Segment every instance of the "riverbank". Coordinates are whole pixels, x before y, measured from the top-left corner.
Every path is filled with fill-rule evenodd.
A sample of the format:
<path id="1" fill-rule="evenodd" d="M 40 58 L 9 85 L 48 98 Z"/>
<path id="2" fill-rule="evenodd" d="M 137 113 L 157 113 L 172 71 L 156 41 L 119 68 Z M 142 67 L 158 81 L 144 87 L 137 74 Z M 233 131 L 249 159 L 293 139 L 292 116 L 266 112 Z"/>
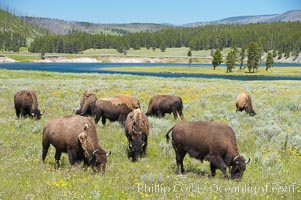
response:
<path id="1" fill-rule="evenodd" d="M 158 49 L 149 49 L 143 48 L 136 50 L 131 49 L 127 50 L 126 54 L 119 53 L 114 49 L 88 49 L 80 53 L 76 54 L 50 53 L 46 53 L 43 60 L 41 58 L 41 54 L 37 53 L 20 52 L 18 53 L 4 52 L 0 53 L 0 63 L 7 62 L 3 60 L 3 57 L 10 59 L 10 62 L 33 62 L 52 63 L 50 62 L 59 63 L 94 63 L 98 62 L 109 63 L 173 63 L 188 64 L 190 59 L 192 64 L 211 64 L 212 61 L 211 52 L 212 51 L 208 50 L 192 51 L 192 56 L 188 58 L 187 53 L 190 48 L 181 48 L 168 48 L 163 52 Z M 274 58 L 274 63 L 301 63 L 301 55 L 297 56 L 290 56 L 289 58 L 285 58 L 283 55 L 281 59 Z M 225 48 L 222 52 L 224 59 L 230 50 L 229 48 Z M 261 63 L 265 63 L 266 58 L 266 54 L 263 54 Z M 248 62 L 244 59 L 244 63 Z"/>

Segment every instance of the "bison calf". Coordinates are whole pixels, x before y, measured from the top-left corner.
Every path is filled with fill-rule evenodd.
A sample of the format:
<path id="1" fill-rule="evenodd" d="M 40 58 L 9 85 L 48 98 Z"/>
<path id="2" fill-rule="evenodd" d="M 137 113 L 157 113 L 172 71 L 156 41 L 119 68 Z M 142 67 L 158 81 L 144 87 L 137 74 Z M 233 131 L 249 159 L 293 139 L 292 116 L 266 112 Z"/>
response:
<path id="1" fill-rule="evenodd" d="M 237 111 L 241 111 L 245 110 L 250 116 L 255 116 L 256 114 L 254 110 L 253 110 L 251 98 L 247 93 L 242 93 L 238 95 L 236 99 L 236 113 Z"/>
<path id="2" fill-rule="evenodd" d="M 244 157 L 239 154 L 236 139 L 235 134 L 232 128 L 226 125 L 217 122 L 207 121 L 199 121 L 195 122 L 186 122 L 178 123 L 167 132 L 166 137 L 169 140 L 169 133 L 172 132 L 172 144 L 175 151 L 178 170 L 180 174 L 184 172 L 183 161 L 184 158 L 187 153 L 192 157 L 201 160 L 208 160 L 210 163 L 211 173 L 214 177 L 216 173 L 216 169 L 220 169 L 223 173 L 224 177 L 228 177 L 227 170 L 227 166 L 230 170 L 230 174 L 232 179 L 236 179 L 241 178 L 246 168 L 246 164 L 250 161 L 246 162 L 245 161 Z"/>
<path id="3" fill-rule="evenodd" d="M 146 152 L 147 142 L 149 131 L 149 122 L 147 116 L 143 113 L 142 112 L 140 108 L 138 108 L 129 113 L 125 122 L 125 133 L 129 143 L 129 146 L 128 157 L 132 159 L 133 162 L 136 161 L 139 156 L 145 155 Z"/>
<path id="4" fill-rule="evenodd" d="M 181 100 L 181 98 L 177 96 L 165 95 L 156 95 L 158 96 L 154 96 L 150 99 L 148 109 L 146 113 L 147 116 L 164 117 L 166 113 L 173 113 L 174 117 L 174 119 L 177 119 L 178 115 L 180 116 L 183 121 L 184 117 L 184 116 L 182 112 L 183 108 L 182 98 Z"/>
<path id="5" fill-rule="evenodd" d="M 21 117 L 25 117 L 29 116 L 34 118 L 40 119 L 44 112 L 41 114 L 40 110 L 38 108 L 38 103 L 36 95 L 34 91 L 23 90 L 18 92 L 17 92 L 14 97 L 14 103 L 16 114 L 16 115 L 19 119 L 21 115 Z"/>
<path id="6" fill-rule="evenodd" d="M 68 154 L 69 162 L 72 165 L 84 160 L 84 166 L 87 167 L 91 165 L 94 171 L 105 171 L 107 161 L 107 157 L 110 153 L 107 154 L 105 150 L 98 144 L 98 138 L 95 125 L 91 118 L 77 115 L 67 116 L 51 120 L 45 125 L 43 130 L 42 147 L 43 145 L 42 158 L 44 163 L 50 144 L 51 144 L 55 147 L 56 151 L 55 156 L 56 163 L 56 167 L 59 167 L 59 162 L 62 152 L 66 153 Z"/>

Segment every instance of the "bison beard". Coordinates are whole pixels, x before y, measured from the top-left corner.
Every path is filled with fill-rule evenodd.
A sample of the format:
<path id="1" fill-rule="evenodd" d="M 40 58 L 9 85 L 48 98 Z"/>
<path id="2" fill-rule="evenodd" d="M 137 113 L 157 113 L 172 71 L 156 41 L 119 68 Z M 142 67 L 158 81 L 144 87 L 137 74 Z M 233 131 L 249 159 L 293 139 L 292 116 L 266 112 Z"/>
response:
<path id="1" fill-rule="evenodd" d="M 192 157 L 201 160 L 208 160 L 210 163 L 211 175 L 214 176 L 216 175 L 216 169 L 220 169 L 223 173 L 224 177 L 228 178 L 227 167 L 230 169 L 230 175 L 232 179 L 237 179 L 241 178 L 246 168 L 246 164 L 250 161 L 246 162 L 243 156 L 239 155 L 236 140 L 235 134 L 232 128 L 226 125 L 217 122 L 207 121 L 200 121 L 196 122 L 186 122 L 178 123 L 167 132 L 166 137 L 169 141 L 169 133 L 172 132 L 172 144 L 175 151 L 176 156 L 176 160 L 178 168 L 178 173 L 180 174 L 184 172 L 183 162 L 184 158 L 187 153 Z"/>
<path id="2" fill-rule="evenodd" d="M 149 131 L 149 124 L 147 116 L 142 112 L 140 108 L 138 108 L 128 114 L 127 118 L 125 122 L 125 133 L 129 143 L 128 156 L 133 162 L 137 161 L 138 157 L 140 157 L 146 154 L 147 142 Z"/>

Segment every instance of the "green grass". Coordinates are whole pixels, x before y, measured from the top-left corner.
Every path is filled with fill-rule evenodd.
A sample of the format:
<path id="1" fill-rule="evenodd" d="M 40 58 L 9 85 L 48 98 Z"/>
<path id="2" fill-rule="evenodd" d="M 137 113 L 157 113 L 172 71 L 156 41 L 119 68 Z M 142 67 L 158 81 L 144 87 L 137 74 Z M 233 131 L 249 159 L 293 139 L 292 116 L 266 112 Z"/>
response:
<path id="1" fill-rule="evenodd" d="M 214 79 L 198 79 L 145 77 L 126 75 L 82 74 L 21 71 L 0 70 L 0 199 L 167 199 L 299 199 L 301 187 L 300 173 L 301 165 L 301 139 L 300 135 L 301 125 L 301 86 L 299 81 L 234 81 Z M 170 143 L 166 143 L 165 134 L 176 122 L 170 114 L 163 119 L 149 118 L 151 129 L 146 157 L 135 163 L 129 161 L 126 154 L 127 142 L 123 128 L 117 123 L 108 123 L 104 128 L 102 124 L 97 124 L 97 131 L 101 145 L 112 153 L 108 160 L 107 172 L 103 175 L 93 174 L 91 168 L 85 171 L 79 166 L 71 168 L 66 154 L 63 155 L 62 168 L 54 170 L 54 147 L 50 148 L 45 164 L 41 163 L 42 139 L 42 129 L 48 120 L 73 113 L 79 107 L 80 95 L 87 89 L 94 91 L 98 97 L 107 97 L 119 94 L 129 94 L 135 96 L 140 100 L 143 110 L 146 111 L 149 99 L 155 94 L 170 94 L 182 96 L 184 104 L 184 115 L 186 121 L 204 120 L 213 120 L 227 124 L 234 129 L 237 137 L 240 153 L 252 159 L 241 181 L 225 180 L 221 172 L 217 170 L 217 177 L 208 179 L 210 168 L 208 162 L 200 162 L 187 156 L 184 162 L 187 173 L 180 177 L 176 173 L 175 155 Z M 46 110 L 45 115 L 38 121 L 27 119 L 16 119 L 13 103 L 13 97 L 16 92 L 23 89 L 36 89 L 40 110 Z M 254 110 L 258 113 L 255 117 L 251 117 L 244 113 L 236 113 L 234 104 L 237 93 L 247 91 L 252 97 Z"/>
<path id="2" fill-rule="evenodd" d="M 179 67 L 181 66 L 173 67 L 168 67 L 160 66 L 152 67 L 136 66 L 134 67 L 123 67 L 105 68 L 101 68 L 101 70 L 119 71 L 128 72 L 149 72 L 158 73 L 162 72 L 169 73 L 194 74 L 203 74 L 220 75 L 253 76 L 263 75 L 264 76 L 298 76 L 298 78 L 301 74 L 301 68 L 299 67 L 273 67 L 271 71 L 266 71 L 264 67 L 260 67 L 257 73 L 249 73 L 248 69 L 246 68 L 240 71 L 238 67 L 234 68 L 234 70 L 230 73 L 226 73 L 226 67 L 218 67 L 214 70 L 213 71 L 213 67 Z"/>

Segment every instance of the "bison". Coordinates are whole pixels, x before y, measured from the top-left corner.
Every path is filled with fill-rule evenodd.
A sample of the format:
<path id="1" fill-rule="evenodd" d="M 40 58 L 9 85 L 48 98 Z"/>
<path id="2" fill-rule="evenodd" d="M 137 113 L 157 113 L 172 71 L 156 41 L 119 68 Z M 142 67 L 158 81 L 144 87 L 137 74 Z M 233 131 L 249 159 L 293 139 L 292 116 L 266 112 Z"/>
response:
<path id="1" fill-rule="evenodd" d="M 34 118 L 40 119 L 44 112 L 41 114 L 40 110 L 38 108 L 38 103 L 35 91 L 29 90 L 24 90 L 17 92 L 14 96 L 14 104 L 16 115 L 19 119 L 21 115 L 21 117 L 25 117 L 29 116 Z"/>
<path id="2" fill-rule="evenodd" d="M 145 155 L 146 151 L 147 143 L 149 132 L 149 122 L 147 116 L 142 112 L 140 108 L 134 110 L 128 114 L 125 123 L 125 133 L 128 140 L 129 146 L 128 157 L 132 159 L 133 162 L 137 161 L 137 158 L 140 156 Z"/>
<path id="3" fill-rule="evenodd" d="M 69 162 L 72 165 L 77 164 L 82 161 L 84 161 L 84 167 L 92 166 L 92 169 L 96 172 L 105 171 L 107 161 L 107 157 L 111 152 L 107 153 L 98 143 L 98 138 L 95 125 L 91 118 L 77 115 L 71 115 L 50 120 L 44 127 L 43 131 L 42 146 L 43 146 L 42 157 L 44 163 L 50 144 L 54 146 L 56 150 L 55 154 L 56 166 L 57 169 L 60 165 L 59 163 L 62 152 L 66 153 L 68 154 Z"/>
<path id="4" fill-rule="evenodd" d="M 80 102 L 80 110 L 79 108 L 76 112 L 77 115 L 87 116 L 91 116 L 93 115 L 93 111 L 94 105 L 97 99 L 97 98 L 96 94 L 90 91 L 86 91 L 82 94 Z"/>
<path id="5" fill-rule="evenodd" d="M 136 108 L 140 108 L 140 104 L 138 100 L 134 97 L 126 95 L 120 95 L 118 96 L 107 98 L 103 98 L 99 99 L 95 102 L 94 111 L 93 111 L 95 115 L 95 123 L 99 123 L 98 122 L 102 117 L 102 124 L 105 125 L 107 117 L 110 121 L 118 121 L 122 124 L 124 124 L 126 119 L 127 115 Z"/>
<path id="6" fill-rule="evenodd" d="M 246 162 L 243 156 L 239 154 L 236 139 L 235 134 L 232 128 L 226 125 L 217 122 L 209 121 L 198 121 L 194 122 L 182 122 L 177 124 L 168 131 L 166 135 L 167 140 L 169 140 L 169 133 L 172 132 L 172 145 L 174 149 L 176 156 L 176 161 L 178 168 L 178 173 L 180 174 L 184 172 L 183 160 L 187 152 L 191 157 L 201 160 L 201 161 L 206 160 L 210 162 L 211 174 L 214 177 L 216 173 L 216 169 L 220 169 L 223 173 L 224 177 L 228 178 L 227 167 L 229 167 L 230 171 L 230 175 L 232 179 L 237 179 L 241 178 L 246 168 L 246 164 L 250 161 Z"/>
<path id="7" fill-rule="evenodd" d="M 174 117 L 174 119 L 177 119 L 178 115 L 182 118 L 180 119 L 183 120 L 184 118 L 184 116 L 182 112 L 183 108 L 182 98 L 181 100 L 181 98 L 177 96 L 165 95 L 156 95 L 158 96 L 154 96 L 150 99 L 148 109 L 146 113 L 147 116 L 164 117 L 166 113 L 173 113 Z"/>
<path id="8" fill-rule="evenodd" d="M 237 111 L 241 111 L 245 110 L 250 116 L 255 116 L 256 114 L 254 110 L 253 110 L 251 98 L 247 93 L 242 93 L 238 95 L 236 99 L 236 113 Z"/>

